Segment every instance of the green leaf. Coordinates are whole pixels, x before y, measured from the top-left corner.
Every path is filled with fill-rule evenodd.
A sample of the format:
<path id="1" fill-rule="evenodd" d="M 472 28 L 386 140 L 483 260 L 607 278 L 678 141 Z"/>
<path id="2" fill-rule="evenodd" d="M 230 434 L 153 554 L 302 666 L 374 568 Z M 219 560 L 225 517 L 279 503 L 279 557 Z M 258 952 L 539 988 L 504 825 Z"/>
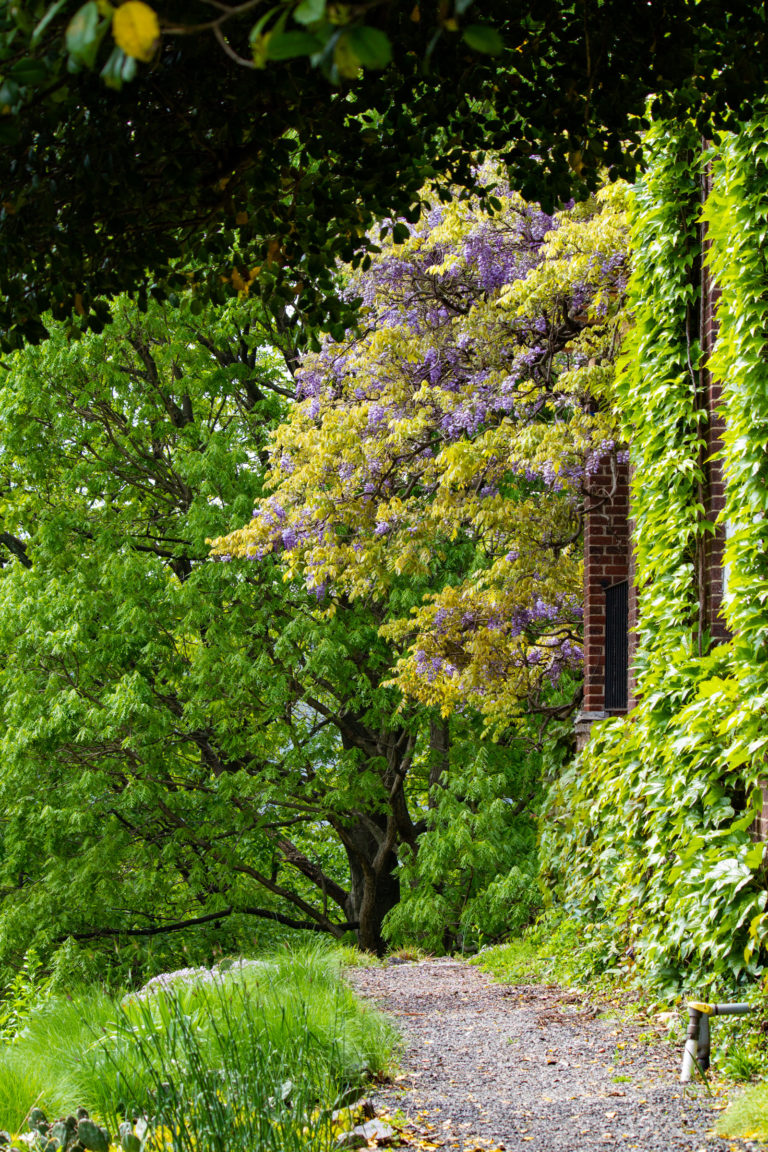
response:
<path id="1" fill-rule="evenodd" d="M 294 19 L 301 24 L 310 24 L 322 19 L 325 13 L 325 0 L 302 0 L 293 13 Z"/>
<path id="2" fill-rule="evenodd" d="M 97 3 L 93 0 L 89 0 L 73 17 L 66 30 L 65 41 L 70 60 L 89 69 L 93 67 L 100 44 L 109 22 L 100 20 Z"/>
<path id="3" fill-rule="evenodd" d="M 67 2 L 67 0 L 57 0 L 51 6 L 35 28 L 30 41 L 30 45 L 33 49 L 38 43 L 49 24 L 63 7 Z"/>
<path id="4" fill-rule="evenodd" d="M 764 851 L 764 843 L 758 843 L 746 853 L 745 862 L 747 867 L 753 870 L 759 868 L 762 862 Z"/>
<path id="5" fill-rule="evenodd" d="M 392 47 L 388 36 L 380 30 L 367 26 L 359 26 L 348 29 L 346 37 L 350 47 L 364 67 L 372 69 L 383 69 L 392 61 Z"/>
<path id="6" fill-rule="evenodd" d="M 49 77 L 49 70 L 42 61 L 29 59 L 19 61 L 8 71 L 8 75 L 14 79 L 17 83 L 23 86 L 44 82 Z"/>
<path id="7" fill-rule="evenodd" d="M 463 31 L 463 39 L 472 50 L 485 54 L 496 55 L 502 52 L 505 44 L 497 30 L 487 25 L 469 25 Z"/>
<path id="8" fill-rule="evenodd" d="M 131 80 L 135 77 L 137 69 L 137 63 L 135 59 L 126 55 L 121 48 L 115 46 L 110 55 L 100 74 L 106 86 L 119 91 L 123 83 Z"/>
<path id="9" fill-rule="evenodd" d="M 277 61 L 312 55 L 322 49 L 322 43 L 317 37 L 307 32 L 294 31 L 271 34 L 267 42 L 267 58 Z"/>

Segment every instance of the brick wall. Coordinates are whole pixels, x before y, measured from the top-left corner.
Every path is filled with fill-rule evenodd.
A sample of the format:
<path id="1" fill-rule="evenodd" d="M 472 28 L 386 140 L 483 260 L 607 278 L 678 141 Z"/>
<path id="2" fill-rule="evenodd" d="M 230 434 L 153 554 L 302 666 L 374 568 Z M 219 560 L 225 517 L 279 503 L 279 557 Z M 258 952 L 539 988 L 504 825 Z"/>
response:
<path id="1" fill-rule="evenodd" d="M 628 525 L 628 536 L 629 540 L 628 553 L 628 578 L 629 582 L 628 613 L 628 708 L 632 709 L 638 702 L 637 689 L 635 674 L 635 660 L 638 638 L 639 607 L 636 580 L 636 555 L 634 545 L 634 521 L 630 514 Z M 632 478 L 632 467 L 630 461 L 630 491 Z"/>
<path id="2" fill-rule="evenodd" d="M 761 782 L 762 797 L 763 795 L 762 811 L 751 831 L 755 840 L 759 840 L 768 841 L 768 779 Z"/>
<path id="3" fill-rule="evenodd" d="M 592 721 L 605 715 L 605 588 L 629 579 L 629 469 L 627 464 L 618 464 L 607 458 L 590 480 L 584 534 L 584 695 L 581 713 L 577 723 L 577 745 L 581 748 L 586 741 Z"/>

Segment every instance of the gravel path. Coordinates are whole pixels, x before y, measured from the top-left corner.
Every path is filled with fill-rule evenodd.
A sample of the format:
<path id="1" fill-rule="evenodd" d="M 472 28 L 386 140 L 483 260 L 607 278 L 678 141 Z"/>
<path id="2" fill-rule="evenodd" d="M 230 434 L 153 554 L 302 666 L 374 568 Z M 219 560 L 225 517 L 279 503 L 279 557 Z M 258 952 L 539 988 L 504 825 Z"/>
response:
<path id="1" fill-rule="evenodd" d="M 449 958 L 352 970 L 348 978 L 361 995 L 372 999 L 396 1019 L 406 1041 L 401 1074 L 393 1085 L 381 1086 L 373 1100 L 378 1114 L 404 1118 L 405 1147 L 415 1149 L 504 1149 L 508 1152 L 574 1152 L 595 1149 L 640 1149 L 644 1152 L 725 1152 L 759 1147 L 749 1142 L 718 1139 L 711 1134 L 718 1104 L 697 1087 L 684 1092 L 679 1082 L 680 1053 L 669 1046 L 641 1039 L 642 1029 L 597 1018 L 598 1009 L 581 994 L 551 986 L 498 985 L 477 969 Z"/>

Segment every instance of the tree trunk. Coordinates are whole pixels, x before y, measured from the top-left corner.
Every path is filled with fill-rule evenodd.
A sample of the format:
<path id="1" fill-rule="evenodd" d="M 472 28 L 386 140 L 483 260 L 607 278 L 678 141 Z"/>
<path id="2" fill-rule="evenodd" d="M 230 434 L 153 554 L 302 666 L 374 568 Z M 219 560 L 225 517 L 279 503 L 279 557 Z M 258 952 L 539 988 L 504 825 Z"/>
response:
<path id="1" fill-rule="evenodd" d="M 435 785 L 443 785 L 443 779 L 448 773 L 450 758 L 450 728 L 447 720 L 431 718 L 430 723 L 430 762 L 429 785 L 429 808 L 437 807 L 438 799 L 435 789 Z"/>
<path id="2" fill-rule="evenodd" d="M 382 926 L 385 915 L 400 901 L 400 883 L 394 873 L 397 863 L 396 853 L 389 851 L 381 858 L 380 847 L 387 819 L 377 816 L 359 815 L 355 821 L 343 828 L 341 835 L 348 858 L 350 874 L 349 894 L 345 910 L 348 920 L 359 923 L 357 941 L 360 949 L 382 956 L 386 947 L 382 934 Z"/>

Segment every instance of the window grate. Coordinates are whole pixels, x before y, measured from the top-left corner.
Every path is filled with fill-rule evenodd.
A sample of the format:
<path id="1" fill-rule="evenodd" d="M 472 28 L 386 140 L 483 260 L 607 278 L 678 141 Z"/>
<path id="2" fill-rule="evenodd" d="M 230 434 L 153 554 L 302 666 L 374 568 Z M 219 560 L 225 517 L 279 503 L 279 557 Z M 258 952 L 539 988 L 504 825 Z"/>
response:
<path id="1" fill-rule="evenodd" d="M 605 632 L 606 647 L 605 654 L 605 710 L 626 710 L 628 703 L 628 582 L 624 581 L 605 589 L 606 602 L 605 609 L 606 613 Z"/>

